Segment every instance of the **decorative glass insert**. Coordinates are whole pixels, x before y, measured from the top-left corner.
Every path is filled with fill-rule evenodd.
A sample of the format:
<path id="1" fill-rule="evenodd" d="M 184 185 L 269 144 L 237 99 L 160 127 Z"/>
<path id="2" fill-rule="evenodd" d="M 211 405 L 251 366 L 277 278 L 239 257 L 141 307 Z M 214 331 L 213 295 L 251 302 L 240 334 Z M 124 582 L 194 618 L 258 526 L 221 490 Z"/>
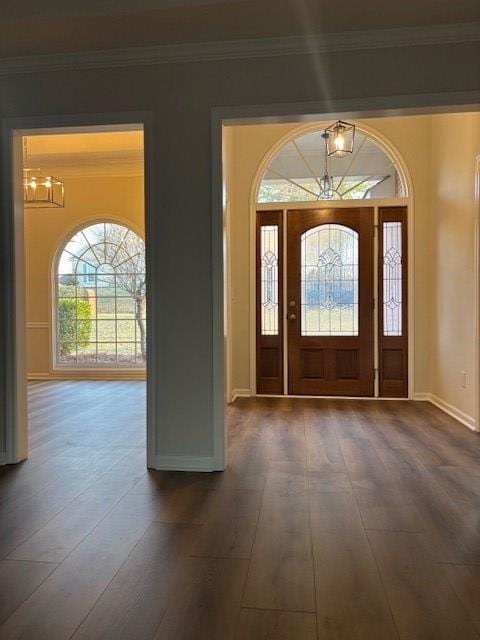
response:
<path id="1" fill-rule="evenodd" d="M 301 238 L 301 336 L 358 336 L 358 264 L 358 250 L 359 240 L 357 232 L 346 226 L 335 224 L 324 224 L 306 231 Z"/>
<path id="2" fill-rule="evenodd" d="M 261 331 L 262 335 L 279 335 L 279 293 L 278 260 L 279 228 L 275 225 L 266 225 L 260 227 L 260 250 L 261 272 Z"/>
<path id="3" fill-rule="evenodd" d="M 144 365 L 146 358 L 146 293 L 144 241 L 131 230 L 122 225 L 106 222 L 89 226 L 76 233 L 66 245 L 60 257 L 57 274 L 56 323 L 56 362 L 62 365 L 105 365 L 112 366 L 133 365 Z"/>
<path id="4" fill-rule="evenodd" d="M 355 147 L 352 155 L 344 158 L 330 157 L 328 161 L 328 175 L 332 176 L 333 198 L 323 191 L 321 179 L 325 172 L 325 142 L 322 136 L 324 128 L 298 136 L 285 144 L 271 160 L 261 180 L 258 196 L 258 203 L 281 202 L 320 201 L 327 199 L 338 200 L 403 197 L 407 195 L 407 190 L 398 167 L 383 146 L 365 133 L 357 129 L 355 136 Z"/>
<path id="5" fill-rule="evenodd" d="M 402 222 L 383 222 L 383 332 L 385 336 L 402 336 L 402 278 L 403 274 L 402 263 Z"/>

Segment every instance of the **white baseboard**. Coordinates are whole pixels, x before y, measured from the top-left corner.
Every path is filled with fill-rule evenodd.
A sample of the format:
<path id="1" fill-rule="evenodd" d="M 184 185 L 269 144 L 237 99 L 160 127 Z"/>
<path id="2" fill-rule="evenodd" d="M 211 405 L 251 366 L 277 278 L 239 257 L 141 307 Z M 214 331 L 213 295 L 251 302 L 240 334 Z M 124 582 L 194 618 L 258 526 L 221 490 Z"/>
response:
<path id="1" fill-rule="evenodd" d="M 432 393 L 415 393 L 414 400 L 419 401 L 428 401 L 449 415 L 468 428 L 473 431 L 478 431 L 475 418 L 466 413 Z"/>
<path id="2" fill-rule="evenodd" d="M 478 431 L 475 418 L 466 413 L 454 406 L 448 403 L 434 394 L 430 394 L 430 402 L 455 419 L 466 426 L 473 431 Z"/>
<path id="3" fill-rule="evenodd" d="M 26 375 L 29 381 L 49 380 L 53 381 L 70 380 L 115 380 L 119 381 L 124 380 L 146 380 L 146 376 L 145 372 L 129 371 L 107 371 L 103 370 L 94 371 L 82 372 L 57 372 L 53 373 L 43 372 L 31 372 Z"/>
<path id="4" fill-rule="evenodd" d="M 232 401 L 230 402 L 234 402 L 237 398 L 244 397 L 251 397 L 252 393 L 251 389 L 243 388 L 245 389 L 239 388 L 238 389 L 234 389 L 232 392 Z"/>
<path id="5" fill-rule="evenodd" d="M 207 456 L 201 456 L 197 457 L 193 456 L 158 455 L 152 457 L 149 467 L 156 470 L 182 471 L 201 472 L 211 472 L 217 470 L 213 457 Z"/>
<path id="6" fill-rule="evenodd" d="M 414 393 L 413 399 L 416 401 L 430 401 L 430 398 L 431 394 L 427 392 L 418 392 Z"/>

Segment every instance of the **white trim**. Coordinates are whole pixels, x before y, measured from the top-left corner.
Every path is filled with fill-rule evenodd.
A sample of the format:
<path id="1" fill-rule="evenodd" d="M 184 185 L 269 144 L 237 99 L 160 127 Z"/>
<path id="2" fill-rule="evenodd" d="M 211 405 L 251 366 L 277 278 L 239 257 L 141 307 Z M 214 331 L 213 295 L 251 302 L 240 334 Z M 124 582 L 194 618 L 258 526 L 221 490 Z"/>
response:
<path id="1" fill-rule="evenodd" d="M 399 206 L 409 206 L 410 198 L 406 197 L 404 198 L 386 198 L 364 199 L 336 200 L 326 200 L 295 202 L 265 203 L 257 203 L 254 207 L 256 211 L 283 210 L 287 211 L 292 210 L 304 209 L 335 208 L 354 208 L 361 207 L 363 208 Z"/>
<path id="2" fill-rule="evenodd" d="M 480 153 L 475 160 L 475 194 L 474 227 L 474 306 L 474 326 L 475 346 L 474 379 L 475 399 L 475 428 L 478 429 L 480 425 Z"/>
<path id="3" fill-rule="evenodd" d="M 197 472 L 211 472 L 217 470 L 213 456 L 198 457 L 188 456 L 182 456 L 168 455 L 164 456 L 158 455 L 152 458 L 150 468 L 157 470 L 184 471 Z"/>
<path id="4" fill-rule="evenodd" d="M 6 276 L 5 289 L 6 299 L 4 323 L 5 329 L 5 385 L 6 389 L 5 404 L 5 448 L 4 463 L 16 463 L 26 458 L 28 454 L 28 431 L 26 365 L 27 360 L 26 347 L 27 334 L 26 329 L 26 279 L 25 269 L 23 187 L 20 180 L 16 180 L 15 176 L 22 175 L 23 165 L 23 148 L 21 136 L 14 130 L 9 128 L 4 124 L 2 128 L 2 175 L 4 187 L 3 192 L 3 214 L 5 218 L 5 226 L 3 235 Z"/>
<path id="5" fill-rule="evenodd" d="M 319 54 L 333 52 L 354 51 L 453 44 L 476 42 L 480 41 L 480 22 L 410 27 L 347 32 L 327 33 L 319 35 L 281 37 L 167 45 L 57 54 L 4 58 L 0 62 L 0 76 L 48 71 L 54 71 L 120 67 L 160 64 L 166 64 L 236 59 Z"/>
<path id="6" fill-rule="evenodd" d="M 375 398 L 380 397 L 380 381 L 379 379 L 380 363 L 379 322 L 379 295 L 378 297 L 379 285 L 379 215 L 378 206 L 374 206 L 373 215 L 373 262 L 372 266 L 373 272 L 373 299 L 374 303 L 373 310 L 373 322 L 374 342 L 373 346 L 374 358 L 374 390 L 373 394 Z"/>
<path id="7" fill-rule="evenodd" d="M 96 370 L 91 369 L 82 371 L 72 370 L 49 372 L 27 372 L 27 380 L 35 380 L 39 379 L 52 380 L 113 380 L 121 381 L 125 380 L 140 381 L 146 381 L 147 377 L 145 370 L 141 371 L 137 370 Z"/>
<path id="8" fill-rule="evenodd" d="M 223 144 L 225 137 L 225 133 L 222 125 L 222 175 L 223 180 L 222 189 L 223 212 L 224 218 L 224 247 L 223 245 L 225 267 L 224 272 L 225 327 L 225 386 L 226 400 L 227 404 L 233 402 L 234 398 L 233 381 L 233 343 L 232 290 L 231 244 L 232 196 L 230 192 L 230 177 L 228 174 L 228 154 L 234 153 L 234 147 L 233 130 L 231 130 L 228 153 L 226 148 Z"/>
<path id="9" fill-rule="evenodd" d="M 430 393 L 428 392 L 416 392 L 418 393 L 414 393 L 413 398 L 414 401 L 430 401 Z"/>
<path id="10" fill-rule="evenodd" d="M 288 395 L 289 388 L 288 387 L 289 381 L 288 372 L 289 353 L 288 346 L 289 329 L 287 316 L 288 312 L 288 227 L 288 209 L 284 208 L 282 212 L 283 246 L 282 256 L 283 268 L 283 290 L 280 294 L 283 300 L 283 316 L 281 320 L 283 332 L 283 391 L 284 395 Z M 253 311 L 255 315 L 253 322 L 254 329 L 252 334 L 253 348 L 251 352 L 251 368 L 253 375 L 250 384 L 256 387 L 257 377 L 256 373 L 257 363 L 256 346 L 257 334 L 256 320 L 257 290 L 257 282 L 256 277 L 253 281 Z M 257 267 L 256 260 L 256 235 L 253 240 L 254 244 L 254 272 L 256 276 Z M 255 220 L 255 229 L 257 224 L 255 212 L 254 222 Z"/>
<path id="11" fill-rule="evenodd" d="M 223 126 L 222 118 L 213 117 L 211 124 L 211 147 L 212 151 L 211 172 L 212 217 L 211 234 L 211 249 L 212 315 L 212 385 L 211 390 L 212 396 L 212 425 L 213 429 L 212 440 L 214 465 L 212 470 L 219 471 L 225 469 L 227 464 L 227 434 L 225 416 L 226 397 L 225 392 L 225 370 L 226 366 L 225 357 L 225 333 L 228 329 L 225 325 L 225 266 L 224 253 L 225 223 L 223 195 Z"/>
<path id="12" fill-rule="evenodd" d="M 253 394 L 251 389 L 243 388 L 235 388 L 237 389 L 233 389 L 231 402 L 233 403 L 237 398 L 244 397 L 252 397 Z"/>
<path id="13" fill-rule="evenodd" d="M 442 399 L 434 394 L 427 392 L 419 392 L 414 394 L 414 401 L 425 401 L 429 402 L 449 415 L 465 426 L 474 431 L 479 431 L 475 418 L 466 413 Z"/>
<path id="14" fill-rule="evenodd" d="M 429 401 L 437 407 L 470 429 L 474 431 L 478 431 L 476 423 L 475 418 L 467 414 L 461 410 L 445 401 L 434 394 L 429 394 Z"/>

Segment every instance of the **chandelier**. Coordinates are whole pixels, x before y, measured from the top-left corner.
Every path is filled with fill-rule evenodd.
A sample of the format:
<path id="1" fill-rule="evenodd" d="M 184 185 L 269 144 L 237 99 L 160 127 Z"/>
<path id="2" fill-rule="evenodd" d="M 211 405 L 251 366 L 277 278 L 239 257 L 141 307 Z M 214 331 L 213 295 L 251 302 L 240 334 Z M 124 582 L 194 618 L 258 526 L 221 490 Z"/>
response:
<path id="1" fill-rule="evenodd" d="M 355 132 L 355 125 L 339 120 L 325 129 L 325 137 L 328 156 L 343 157 L 353 152 Z"/>
<path id="2" fill-rule="evenodd" d="M 328 140 L 329 134 L 325 131 L 321 134 L 325 141 L 325 161 L 324 174 L 320 181 L 320 186 L 321 190 L 320 197 L 322 199 L 332 199 L 335 194 L 333 183 L 333 176 L 329 175 L 328 156 Z"/>
<path id="3" fill-rule="evenodd" d="M 43 175 L 40 169 L 35 169 L 27 168 L 28 160 L 27 138 L 24 138 L 23 154 L 24 158 L 23 167 L 24 208 L 64 208 L 64 185 L 62 181 L 53 176 Z"/>

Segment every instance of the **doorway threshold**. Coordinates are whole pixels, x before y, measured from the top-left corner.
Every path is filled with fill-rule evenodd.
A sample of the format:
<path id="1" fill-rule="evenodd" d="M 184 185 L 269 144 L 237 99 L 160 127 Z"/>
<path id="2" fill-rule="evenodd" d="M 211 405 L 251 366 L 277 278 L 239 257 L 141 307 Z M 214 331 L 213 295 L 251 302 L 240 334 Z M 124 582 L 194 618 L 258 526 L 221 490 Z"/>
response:
<path id="1" fill-rule="evenodd" d="M 387 397 L 365 396 L 335 396 L 323 395 L 319 396 L 313 395 L 277 394 L 253 394 L 252 397 L 265 398 L 280 398 L 303 399 L 319 399 L 352 400 L 382 400 L 380 401 L 388 400 L 392 401 L 393 400 L 406 401 L 412 399 L 407 397 Z"/>

